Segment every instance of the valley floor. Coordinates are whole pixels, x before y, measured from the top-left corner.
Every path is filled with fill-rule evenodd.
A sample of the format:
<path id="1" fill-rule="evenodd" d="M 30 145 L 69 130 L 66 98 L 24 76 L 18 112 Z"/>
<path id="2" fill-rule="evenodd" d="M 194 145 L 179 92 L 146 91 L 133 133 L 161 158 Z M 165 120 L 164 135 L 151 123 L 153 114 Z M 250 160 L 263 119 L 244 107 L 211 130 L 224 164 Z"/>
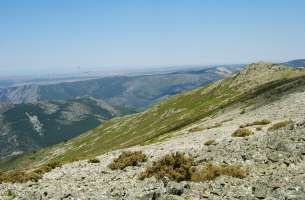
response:
<path id="1" fill-rule="evenodd" d="M 213 199 L 217 200 L 228 199 L 265 199 L 284 200 L 289 199 L 298 200 L 305 199 L 305 92 L 298 91 L 283 96 L 279 99 L 266 103 L 255 103 L 245 108 L 244 114 L 241 114 L 243 104 L 229 108 L 223 112 L 212 117 L 203 119 L 195 124 L 173 133 L 170 138 L 159 138 L 160 142 L 143 146 L 139 146 L 107 153 L 98 157 L 101 163 L 89 163 L 85 161 L 79 161 L 59 167 L 44 175 L 42 179 L 37 182 L 6 184 L 0 184 L 0 199 L 90 199 L 94 200 L 109 199 L 178 199 Z M 178 183 L 166 179 L 158 180 L 153 177 L 142 181 L 138 179 L 138 175 L 155 160 L 165 155 L 174 152 L 184 152 L 193 156 L 198 163 L 209 162 L 231 164 L 240 164 L 247 168 L 249 173 L 247 177 L 242 179 L 225 176 L 220 176 L 214 180 L 198 183 L 185 181 Z M 123 170 L 112 171 L 107 166 L 123 151 L 131 151 L 140 150 L 148 156 L 148 161 L 137 167 L 128 167 Z M 234 137 L 230 135 L 242 125 L 264 119 L 272 121 L 267 125 L 255 125 L 247 127 L 253 131 L 253 135 L 246 137 Z M 275 130 L 268 130 L 272 125 L 284 121 L 289 121 L 288 126 Z M 209 140 L 215 140 L 215 144 L 209 145 L 203 144 Z"/>

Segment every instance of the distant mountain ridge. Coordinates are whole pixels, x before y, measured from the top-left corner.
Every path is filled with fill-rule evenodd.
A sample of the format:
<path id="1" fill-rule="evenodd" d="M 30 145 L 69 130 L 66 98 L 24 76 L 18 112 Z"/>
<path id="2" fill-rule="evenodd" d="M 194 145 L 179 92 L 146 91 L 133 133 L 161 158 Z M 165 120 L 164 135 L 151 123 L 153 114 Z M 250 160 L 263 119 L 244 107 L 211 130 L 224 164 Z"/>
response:
<path id="1" fill-rule="evenodd" d="M 293 60 L 283 63 L 281 63 L 287 66 L 294 67 L 305 67 L 305 59 L 295 59 L 297 60 Z"/>
<path id="2" fill-rule="evenodd" d="M 161 74 L 137 76 L 116 76 L 90 80 L 56 84 L 44 85 L 28 85 L 16 87 L 4 88 L 0 89 L 0 102 L 21 103 L 30 103 L 42 101 L 59 100 L 67 100 L 85 96 L 91 96 L 105 101 L 114 106 L 128 107 L 142 110 L 152 104 L 167 96 L 176 94 L 186 90 L 192 89 L 223 78 L 239 70 L 239 66 L 232 67 L 228 66 L 221 68 L 211 68 L 200 70 L 195 70 L 183 71 L 166 74 Z"/>

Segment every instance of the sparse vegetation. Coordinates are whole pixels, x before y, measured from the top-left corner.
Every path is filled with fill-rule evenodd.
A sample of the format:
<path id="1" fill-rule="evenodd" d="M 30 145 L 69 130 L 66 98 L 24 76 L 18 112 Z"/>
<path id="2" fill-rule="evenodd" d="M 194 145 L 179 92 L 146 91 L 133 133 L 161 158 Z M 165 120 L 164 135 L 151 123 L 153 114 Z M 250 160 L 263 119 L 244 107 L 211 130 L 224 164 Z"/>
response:
<path id="1" fill-rule="evenodd" d="M 240 125 L 240 128 L 243 128 L 251 126 L 262 125 L 267 125 L 271 123 L 271 121 L 266 119 L 262 119 L 264 120 L 253 121 L 255 122 L 244 124 L 245 125 Z"/>
<path id="2" fill-rule="evenodd" d="M 100 160 L 96 158 L 92 158 L 88 160 L 88 163 L 100 163 Z"/>
<path id="3" fill-rule="evenodd" d="M 233 121 L 233 118 L 228 118 L 230 119 L 226 119 L 220 122 L 221 123 L 230 122 L 228 121 Z"/>
<path id="4" fill-rule="evenodd" d="M 246 113 L 246 111 L 247 110 L 243 109 L 242 110 L 240 113 L 241 115 Z"/>
<path id="5" fill-rule="evenodd" d="M 216 141 L 212 139 L 213 140 L 208 140 L 204 142 L 204 145 L 209 146 L 210 145 L 214 145 L 218 143 Z"/>
<path id="6" fill-rule="evenodd" d="M 50 162 L 46 164 L 42 165 L 38 168 L 32 171 L 11 170 L 11 171 L 0 172 L 0 183 L 15 183 L 19 182 L 21 183 L 29 181 L 37 181 L 46 173 L 57 167 L 61 166 L 61 163 L 57 162 L 53 161 L 55 162 Z"/>
<path id="7" fill-rule="evenodd" d="M 13 170 L 15 171 L 11 171 L 1 172 L 0 175 L 0 183 L 14 183 L 19 182 L 21 183 L 29 181 L 38 181 L 41 177 L 41 175 L 33 172 L 29 172 L 21 171 Z"/>
<path id="8" fill-rule="evenodd" d="M 247 175 L 247 170 L 245 170 L 242 166 L 238 165 L 217 165 L 209 163 L 208 165 L 201 167 L 196 168 L 192 173 L 191 180 L 195 182 L 200 182 L 210 180 L 212 180 L 219 176 L 223 175 L 230 176 L 238 178 L 245 178 Z"/>
<path id="9" fill-rule="evenodd" d="M 172 154 L 166 155 L 159 160 L 154 162 L 152 166 L 148 167 L 145 171 L 140 174 L 139 178 L 142 180 L 154 176 L 158 179 L 165 177 L 167 177 L 171 180 L 179 182 L 185 180 L 190 180 L 191 178 L 191 169 L 193 165 L 193 158 L 190 156 L 178 152 Z"/>
<path id="10" fill-rule="evenodd" d="M 215 123 L 214 125 L 210 126 L 207 127 L 207 129 L 217 128 L 222 126 L 222 123 Z"/>
<path id="11" fill-rule="evenodd" d="M 134 152 L 123 152 L 118 158 L 114 159 L 110 165 L 108 167 L 113 170 L 121 170 L 127 167 L 128 166 L 135 166 L 139 165 L 139 163 L 147 161 L 147 156 L 143 153 L 140 151 L 136 151 Z"/>
<path id="12" fill-rule="evenodd" d="M 9 189 L 5 191 L 4 194 L 7 198 L 5 199 L 9 200 L 12 200 L 16 198 L 16 196 L 15 192 L 14 192 L 10 189 Z"/>
<path id="13" fill-rule="evenodd" d="M 240 128 L 236 130 L 232 135 L 234 137 L 244 137 L 249 136 L 254 134 L 254 132 L 248 129 L 244 128 Z"/>
<path id="14" fill-rule="evenodd" d="M 267 125 L 271 123 L 271 121 L 266 119 L 262 119 L 264 120 L 259 120 L 252 123 L 252 125 Z"/>
<path id="15" fill-rule="evenodd" d="M 43 174 L 48 172 L 57 167 L 63 166 L 61 165 L 63 164 L 57 161 L 53 161 L 51 162 L 50 162 L 41 166 L 37 169 L 32 172 L 36 173 L 40 175 L 44 175 Z"/>
<path id="16" fill-rule="evenodd" d="M 286 127 L 290 122 L 289 120 L 284 120 L 286 121 L 282 121 L 274 124 L 270 127 L 269 126 L 268 131 L 271 131 L 278 130 L 278 129 Z"/>
<path id="17" fill-rule="evenodd" d="M 262 127 L 256 127 L 256 131 L 261 131 L 262 129 Z"/>
<path id="18" fill-rule="evenodd" d="M 209 164 L 205 166 L 200 166 L 202 167 L 195 166 L 194 161 L 192 157 L 182 153 L 177 152 L 172 154 L 166 155 L 159 160 L 154 162 L 152 166 L 147 168 L 145 171 L 140 174 L 139 179 L 141 180 L 154 176 L 158 179 L 165 177 L 167 177 L 171 180 L 178 182 L 183 181 L 193 181 L 198 182 L 202 181 L 211 180 L 219 176 L 224 175 L 240 178 L 243 178 L 247 176 L 247 171 L 242 166 L 236 165 L 219 165 Z"/>
<path id="19" fill-rule="evenodd" d="M 189 128 L 189 132 L 197 132 L 205 130 L 204 129 L 200 127 L 195 127 L 190 129 Z"/>

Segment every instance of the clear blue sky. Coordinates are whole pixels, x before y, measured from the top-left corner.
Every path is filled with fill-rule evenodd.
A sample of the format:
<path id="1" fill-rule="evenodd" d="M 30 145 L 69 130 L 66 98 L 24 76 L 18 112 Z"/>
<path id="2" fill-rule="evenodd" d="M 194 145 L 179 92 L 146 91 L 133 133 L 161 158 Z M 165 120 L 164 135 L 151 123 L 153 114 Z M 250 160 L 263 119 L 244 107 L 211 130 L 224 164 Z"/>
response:
<path id="1" fill-rule="evenodd" d="M 239 63 L 252 62 L 260 60 L 279 61 L 305 57 L 305 0 L 299 0 L 35 0 L 0 0 L 0 74 L 17 74 L 37 72 L 64 72 L 79 66 L 83 69 L 107 69 L 129 67 L 147 67 L 192 64 Z"/>

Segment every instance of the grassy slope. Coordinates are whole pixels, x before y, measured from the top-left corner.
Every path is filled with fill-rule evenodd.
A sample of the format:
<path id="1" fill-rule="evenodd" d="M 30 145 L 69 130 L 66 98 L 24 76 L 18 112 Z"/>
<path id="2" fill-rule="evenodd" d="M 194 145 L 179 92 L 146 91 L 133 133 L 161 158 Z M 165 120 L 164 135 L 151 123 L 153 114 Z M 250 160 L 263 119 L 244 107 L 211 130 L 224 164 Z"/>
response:
<path id="1" fill-rule="evenodd" d="M 50 158 L 66 162 L 76 159 L 82 159 L 101 154 L 108 151 L 145 143 L 152 141 L 159 136 L 167 134 L 179 129 L 205 117 L 222 109 L 227 106 L 240 101 L 243 101 L 278 85 L 295 77 L 302 76 L 305 74 L 303 70 L 295 70 L 281 67 L 277 65 L 262 63 L 258 63 L 249 66 L 240 73 L 232 77 L 198 89 L 168 98 L 160 103 L 141 113 L 119 118 L 115 118 L 92 130 L 66 143 L 61 144 L 45 149 L 34 154 L 24 156 L 10 163 L 10 168 L 12 165 L 27 166 L 30 164 L 39 164 Z"/>

